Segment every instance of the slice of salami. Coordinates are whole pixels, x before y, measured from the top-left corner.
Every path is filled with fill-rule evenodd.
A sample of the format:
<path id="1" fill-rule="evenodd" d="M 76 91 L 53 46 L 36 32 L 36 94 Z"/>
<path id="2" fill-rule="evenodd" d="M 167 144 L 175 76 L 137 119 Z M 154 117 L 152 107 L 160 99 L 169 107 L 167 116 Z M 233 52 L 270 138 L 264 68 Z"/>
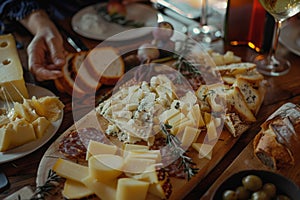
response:
<path id="1" fill-rule="evenodd" d="M 59 146 L 59 151 L 63 154 L 68 158 L 73 159 L 77 159 L 82 160 L 80 159 L 85 159 L 88 145 L 90 140 L 92 140 L 107 144 L 111 144 L 111 141 L 106 137 L 104 133 L 103 134 L 100 130 L 93 128 L 81 128 L 83 129 L 74 130 L 69 133 L 60 141 Z"/>

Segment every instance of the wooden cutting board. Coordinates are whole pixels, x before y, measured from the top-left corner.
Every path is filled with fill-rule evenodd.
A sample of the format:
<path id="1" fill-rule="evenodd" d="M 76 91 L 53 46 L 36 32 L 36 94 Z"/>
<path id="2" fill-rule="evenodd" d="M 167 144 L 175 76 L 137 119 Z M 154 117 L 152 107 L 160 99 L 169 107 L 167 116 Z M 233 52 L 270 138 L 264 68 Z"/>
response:
<path id="1" fill-rule="evenodd" d="M 296 166 L 290 167 L 286 169 L 276 170 L 272 170 L 267 167 L 260 162 L 260 161 L 254 154 L 252 140 L 246 147 L 237 157 L 232 163 L 224 172 L 215 182 L 205 194 L 201 199 L 212 199 L 215 192 L 222 183 L 224 181 L 229 177 L 234 174 L 240 171 L 247 170 L 265 170 L 274 172 L 282 175 L 288 178 L 298 185 L 300 188 L 300 167 Z"/>
<path id="2" fill-rule="evenodd" d="M 213 159 L 209 160 L 205 158 L 199 159 L 198 154 L 195 150 L 191 149 L 190 154 L 194 161 L 197 165 L 200 170 L 198 174 L 189 181 L 183 179 L 171 178 L 171 182 L 173 187 L 173 191 L 170 199 L 182 199 L 211 171 L 229 150 L 230 150 L 239 138 L 232 137 L 230 133 L 224 130 L 221 134 L 214 148 L 213 149 L 212 158 Z M 72 130 L 76 129 L 91 127 L 97 128 L 102 127 L 102 130 L 106 126 L 103 118 L 94 111 L 93 110 L 75 124 L 65 131 L 48 149 L 45 153 L 40 163 L 38 170 L 36 182 L 37 182 L 37 186 L 43 185 L 47 179 L 48 172 L 59 157 L 64 157 L 58 150 L 58 145 L 62 138 Z M 150 195 L 148 199 L 158 199 Z M 60 199 L 63 197 L 58 194 L 56 199 Z"/>

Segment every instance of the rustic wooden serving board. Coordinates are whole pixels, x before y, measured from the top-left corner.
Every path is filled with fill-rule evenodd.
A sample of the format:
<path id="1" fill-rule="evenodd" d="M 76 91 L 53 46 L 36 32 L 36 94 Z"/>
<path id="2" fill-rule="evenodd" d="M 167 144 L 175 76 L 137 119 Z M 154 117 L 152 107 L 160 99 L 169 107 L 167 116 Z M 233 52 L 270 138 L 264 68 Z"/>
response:
<path id="1" fill-rule="evenodd" d="M 295 166 L 279 170 L 272 170 L 261 163 L 259 159 L 254 155 L 253 144 L 252 140 L 246 147 L 236 158 L 232 163 L 222 174 L 215 182 L 205 194 L 202 198 L 203 199 L 212 199 L 214 195 L 215 192 L 222 183 L 228 178 L 232 175 L 240 171 L 247 170 L 265 170 L 280 174 L 290 179 L 291 180 L 300 187 L 300 170 L 299 166 L 295 165 Z"/>
<path id="2" fill-rule="evenodd" d="M 198 154 L 195 150 L 191 149 L 190 154 L 194 161 L 197 165 L 200 170 L 198 174 L 189 181 L 182 179 L 175 178 L 171 178 L 171 182 L 173 187 L 173 191 L 170 199 L 182 199 L 212 170 L 223 157 L 233 146 L 236 142 L 238 138 L 232 137 L 230 133 L 225 130 L 223 130 L 216 144 L 213 149 L 212 157 L 211 161 L 205 158 L 199 159 Z M 45 153 L 40 163 L 38 170 L 36 182 L 38 186 L 43 185 L 47 179 L 48 172 L 59 157 L 64 157 L 58 150 L 59 143 L 63 137 L 71 131 L 77 128 L 78 129 L 90 127 L 99 128 L 105 128 L 106 124 L 102 117 L 95 112 L 96 111 L 92 111 L 89 113 L 80 120 L 65 131 L 48 149 Z M 62 199 L 62 196 L 58 195 L 56 199 Z M 147 199 L 155 199 L 152 195 Z"/>

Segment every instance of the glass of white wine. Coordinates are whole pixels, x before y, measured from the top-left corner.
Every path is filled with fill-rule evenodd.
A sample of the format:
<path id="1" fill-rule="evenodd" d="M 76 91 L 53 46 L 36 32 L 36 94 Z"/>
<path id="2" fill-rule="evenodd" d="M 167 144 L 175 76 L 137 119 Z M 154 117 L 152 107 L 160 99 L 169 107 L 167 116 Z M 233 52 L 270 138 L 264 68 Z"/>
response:
<path id="1" fill-rule="evenodd" d="M 276 52 L 281 26 L 283 21 L 295 15 L 300 12 L 300 0 L 259 0 L 264 9 L 268 12 L 274 17 L 275 21 L 274 33 L 273 37 L 272 46 L 268 54 L 266 55 L 260 55 L 255 58 L 254 61 L 257 65 L 257 68 L 262 74 L 272 76 L 278 76 L 283 75 L 289 72 L 290 68 L 290 62 L 282 58 L 276 57 Z"/>
<path id="2" fill-rule="evenodd" d="M 195 40 L 199 42 L 208 43 L 210 43 L 222 37 L 222 33 L 220 29 L 213 25 L 208 25 L 207 21 L 208 15 L 208 0 L 201 0 L 201 14 L 200 23 L 198 24 L 194 24 L 188 27 L 188 35 Z"/>

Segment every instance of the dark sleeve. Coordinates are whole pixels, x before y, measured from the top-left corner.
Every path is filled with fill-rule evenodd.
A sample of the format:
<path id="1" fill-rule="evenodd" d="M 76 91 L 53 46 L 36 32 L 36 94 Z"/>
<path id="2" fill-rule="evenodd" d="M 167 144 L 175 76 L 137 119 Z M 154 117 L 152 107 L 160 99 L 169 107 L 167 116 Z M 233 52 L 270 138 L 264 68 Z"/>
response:
<path id="1" fill-rule="evenodd" d="M 41 7 L 38 1 L 32 0 L 3 0 L 1 1 L 0 2 L 0 11 L 1 19 L 6 19 L 4 18 L 11 20 L 20 20 L 24 18 L 29 14 L 36 10 L 40 9 Z"/>

